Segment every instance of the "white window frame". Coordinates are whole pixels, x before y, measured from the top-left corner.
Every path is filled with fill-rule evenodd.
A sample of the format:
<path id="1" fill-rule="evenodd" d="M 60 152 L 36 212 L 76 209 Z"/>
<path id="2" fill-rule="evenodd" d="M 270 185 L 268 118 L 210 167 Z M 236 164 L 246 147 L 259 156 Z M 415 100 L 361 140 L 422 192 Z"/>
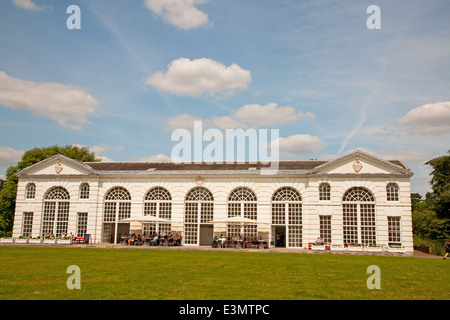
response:
<path id="1" fill-rule="evenodd" d="M 286 247 L 302 247 L 303 239 L 303 203 L 301 195 L 299 191 L 292 187 L 281 187 L 274 192 L 272 196 L 272 202 L 271 200 L 272 208 L 271 212 L 272 214 L 272 225 L 281 226 L 286 226 Z"/>
<path id="2" fill-rule="evenodd" d="M 185 245 L 198 245 L 200 240 L 200 228 L 202 224 L 208 224 L 208 222 L 213 220 L 214 216 L 214 197 L 211 191 L 204 187 L 200 186 L 192 189 L 187 193 L 185 198 L 184 221 L 184 232 L 183 241 Z"/>
<path id="3" fill-rule="evenodd" d="M 144 200 L 144 216 L 148 215 L 152 216 L 166 219 L 171 220 L 172 214 L 172 198 L 170 192 L 166 189 L 162 187 L 152 187 L 146 194 Z M 149 234 L 165 232 L 168 234 L 171 232 L 171 223 L 157 223 L 153 224 L 143 224 L 142 234 Z"/>
<path id="4" fill-rule="evenodd" d="M 227 206 L 227 214 L 228 218 L 235 217 L 237 216 L 255 220 L 255 224 L 249 224 L 244 226 L 240 228 L 227 224 L 227 234 L 228 240 L 232 240 L 232 237 L 242 235 L 247 239 L 253 238 L 257 238 L 258 234 L 257 215 L 258 217 L 257 199 L 256 195 L 253 190 L 247 187 L 237 187 L 231 191 L 228 197 Z"/>
<path id="5" fill-rule="evenodd" d="M 377 241 L 376 212 L 375 199 L 371 191 L 364 187 L 351 187 L 344 194 L 342 203 L 343 215 L 343 239 L 346 244 L 351 243 L 356 243 L 366 245 L 375 245 Z M 366 219 L 363 215 L 366 213 L 365 209 L 369 209 L 372 215 L 368 215 Z M 352 213 L 353 218 L 349 215 L 346 217 L 347 213 Z M 371 224 L 368 223 L 364 224 L 365 220 Z"/>

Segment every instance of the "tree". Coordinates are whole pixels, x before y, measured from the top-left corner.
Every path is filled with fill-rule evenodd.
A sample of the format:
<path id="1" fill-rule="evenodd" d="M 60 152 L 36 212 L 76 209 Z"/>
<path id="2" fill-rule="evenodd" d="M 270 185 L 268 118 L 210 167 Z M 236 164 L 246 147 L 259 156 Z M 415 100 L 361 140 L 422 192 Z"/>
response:
<path id="1" fill-rule="evenodd" d="M 6 175 L 6 181 L 2 185 L 0 192 L 0 230 L 1 234 L 6 234 L 12 232 L 15 208 L 15 203 L 17 192 L 17 178 L 14 174 L 29 166 L 58 154 L 60 154 L 81 162 L 95 162 L 100 160 L 95 157 L 95 154 L 85 147 L 81 147 L 69 145 L 63 147 L 55 145 L 55 146 L 40 148 L 35 148 L 25 152 L 18 164 L 14 166 L 10 166 L 7 170 Z"/>
<path id="2" fill-rule="evenodd" d="M 419 200 L 414 206 L 412 213 L 413 233 L 418 236 L 422 239 L 440 239 L 448 237 L 447 230 L 449 219 L 442 219 L 438 218 L 436 213 L 434 210 L 434 205 L 426 200 Z"/>
<path id="3" fill-rule="evenodd" d="M 447 156 L 443 156 L 430 160 L 425 164 L 432 166 L 434 170 L 429 174 L 433 176 L 431 181 L 433 193 L 427 194 L 427 199 L 434 203 L 437 215 L 441 218 L 450 218 L 450 149 Z"/>

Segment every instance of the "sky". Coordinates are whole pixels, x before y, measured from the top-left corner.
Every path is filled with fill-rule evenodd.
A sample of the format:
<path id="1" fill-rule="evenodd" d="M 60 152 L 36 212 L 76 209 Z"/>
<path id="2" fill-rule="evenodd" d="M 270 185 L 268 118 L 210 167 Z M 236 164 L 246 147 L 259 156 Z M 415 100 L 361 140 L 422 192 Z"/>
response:
<path id="1" fill-rule="evenodd" d="M 400 159 L 412 170 L 411 189 L 424 195 L 428 191 L 431 168 L 424 163 L 431 159 L 446 154 L 450 146 L 450 2 L 446 0 L 355 1 L 351 0 L 143 0 L 2 0 L 0 7 L 0 177 L 4 176 L 7 168 L 17 163 L 26 150 L 54 145 L 76 145 L 88 147 L 105 161 L 171 161 L 177 141 L 172 136 L 176 129 L 185 129 L 194 135 L 193 121 L 201 121 L 204 132 L 211 127 L 225 133 L 229 129 L 258 130 L 277 130 L 280 160 L 330 160 L 358 149 L 386 160 Z"/>

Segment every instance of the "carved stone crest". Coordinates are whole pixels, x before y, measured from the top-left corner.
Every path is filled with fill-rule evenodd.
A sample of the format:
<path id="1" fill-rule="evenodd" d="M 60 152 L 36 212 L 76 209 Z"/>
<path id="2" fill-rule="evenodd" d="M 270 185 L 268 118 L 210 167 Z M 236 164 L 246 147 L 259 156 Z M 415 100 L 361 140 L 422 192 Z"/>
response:
<path id="1" fill-rule="evenodd" d="M 359 173 L 363 167 L 362 163 L 359 161 L 359 157 L 356 157 L 354 161 L 352 166 L 355 172 L 355 173 Z"/>
<path id="2" fill-rule="evenodd" d="M 63 167 L 61 163 L 61 160 L 58 159 L 58 161 L 56 165 L 55 166 L 55 172 L 58 174 L 60 174 L 63 169 Z"/>
<path id="3" fill-rule="evenodd" d="M 200 176 L 198 176 L 195 181 L 195 182 L 197 186 L 201 186 L 203 185 L 205 181 L 203 180 L 205 179 Z"/>

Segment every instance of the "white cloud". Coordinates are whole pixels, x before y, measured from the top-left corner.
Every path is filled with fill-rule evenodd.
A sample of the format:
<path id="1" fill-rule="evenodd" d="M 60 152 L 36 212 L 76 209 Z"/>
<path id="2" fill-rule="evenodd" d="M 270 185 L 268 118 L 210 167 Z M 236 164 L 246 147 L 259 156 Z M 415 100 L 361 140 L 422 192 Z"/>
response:
<path id="1" fill-rule="evenodd" d="M 167 124 L 165 128 L 166 131 L 172 131 L 178 129 L 186 129 L 192 132 L 194 128 L 194 121 L 202 121 L 202 129 L 206 130 L 210 128 L 216 128 L 220 130 L 233 129 L 241 128 L 244 129 L 248 129 L 248 126 L 237 121 L 231 117 L 227 116 L 218 117 L 214 116 L 209 119 L 204 119 L 200 117 L 187 114 L 182 114 L 174 116 L 168 119 Z"/>
<path id="2" fill-rule="evenodd" d="M 186 30 L 196 28 L 208 24 L 208 15 L 194 7 L 208 2 L 205 0 L 145 0 L 145 4 L 150 11 L 161 17 L 168 23 L 180 29 Z"/>
<path id="3" fill-rule="evenodd" d="M 35 4 L 32 0 L 13 0 L 13 4 L 18 7 L 31 11 L 41 11 L 45 9 L 47 7 L 45 6 L 39 6 Z"/>
<path id="4" fill-rule="evenodd" d="M 244 129 L 248 129 L 248 126 L 237 121 L 231 117 L 227 116 L 223 116 L 221 117 L 211 117 L 210 121 L 212 126 L 215 128 L 222 129 L 220 130 L 233 129 L 240 128 Z"/>
<path id="5" fill-rule="evenodd" d="M 16 165 L 21 159 L 24 153 L 24 151 L 20 150 L 16 150 L 12 148 L 0 146 L 0 166 L 8 166 Z"/>
<path id="6" fill-rule="evenodd" d="M 168 131 L 173 131 L 180 128 L 186 129 L 190 131 L 192 131 L 194 126 L 194 121 L 203 121 L 203 119 L 199 117 L 190 115 L 188 114 L 182 114 L 175 116 L 168 119 L 167 124 L 165 130 Z"/>
<path id="7" fill-rule="evenodd" d="M 413 165 L 419 164 L 423 164 L 428 161 L 432 159 L 436 154 L 436 152 L 424 152 L 417 150 L 412 149 L 399 151 L 386 151 L 382 149 L 377 150 L 371 149 L 364 147 L 359 147 L 357 148 L 348 150 L 342 154 L 336 155 L 322 155 L 320 159 L 327 160 L 333 160 L 340 157 L 350 154 L 358 150 L 377 157 L 386 160 L 399 160 L 408 166 Z"/>
<path id="8" fill-rule="evenodd" d="M 298 135 L 293 135 L 286 138 L 278 138 L 279 148 L 279 152 L 280 156 L 295 157 L 303 155 L 314 154 L 318 153 L 324 146 L 325 148 L 325 143 L 318 137 L 305 134 L 296 134 Z"/>
<path id="9" fill-rule="evenodd" d="M 88 124 L 86 117 L 94 114 L 99 105 L 98 101 L 88 94 L 86 89 L 71 85 L 64 85 L 59 83 L 45 82 L 38 83 L 8 76 L 5 72 L 0 71 L 0 104 L 14 110 L 19 109 L 24 109 L 32 112 L 36 115 L 52 119 L 62 126 L 76 130 L 80 130 Z"/>
<path id="10" fill-rule="evenodd" d="M 251 81 L 251 75 L 250 71 L 242 69 L 239 65 L 233 64 L 228 67 L 216 61 L 207 58 L 203 58 L 192 60 L 184 58 L 180 58 L 171 62 L 166 73 L 159 71 L 148 77 L 144 83 L 149 86 L 171 93 L 182 96 L 187 96 L 196 97 L 208 92 L 210 96 L 219 97 L 233 94 L 238 91 L 246 89 Z"/>
<path id="11" fill-rule="evenodd" d="M 123 151 L 125 147 L 121 146 L 110 146 L 106 144 L 102 144 L 95 146 L 86 146 L 78 144 L 73 145 L 75 146 L 82 147 L 86 147 L 90 150 L 88 151 L 94 152 L 95 156 L 100 159 L 104 162 L 113 162 L 113 160 L 103 155 L 108 150 Z"/>
<path id="12" fill-rule="evenodd" d="M 441 102 L 429 104 L 426 104 L 411 110 L 403 117 L 397 121 L 397 124 L 408 127 L 409 131 L 413 134 L 434 135 L 441 135 L 450 132 L 450 101 L 445 102 Z"/>
<path id="13" fill-rule="evenodd" d="M 313 114 L 309 112 L 305 113 L 296 111 L 295 108 L 288 106 L 279 106 L 275 103 L 269 103 L 263 106 L 258 104 L 252 104 L 246 105 L 236 111 L 233 116 L 238 120 L 251 124 L 255 126 L 267 126 L 282 125 L 282 124 L 295 122 L 306 117 L 310 118 L 314 118 Z"/>
<path id="14" fill-rule="evenodd" d="M 133 161 L 144 162 L 161 163 L 172 162 L 172 159 L 169 157 L 163 154 L 160 154 L 156 155 L 148 157 L 132 157 L 132 159 Z"/>
<path id="15" fill-rule="evenodd" d="M 247 105 L 239 109 L 231 116 L 214 116 L 209 119 L 203 119 L 200 117 L 187 114 L 182 114 L 169 118 L 165 130 L 168 131 L 172 131 L 179 128 L 183 128 L 192 131 L 194 123 L 194 121 L 202 121 L 203 128 L 216 128 L 221 130 L 242 128 L 240 129 L 247 129 L 250 127 L 244 123 L 248 123 L 255 127 L 281 125 L 294 122 L 304 118 L 314 118 L 313 114 L 309 112 L 305 113 L 296 111 L 294 107 L 280 107 L 275 103 L 270 103 L 264 106 L 256 104 Z"/>

